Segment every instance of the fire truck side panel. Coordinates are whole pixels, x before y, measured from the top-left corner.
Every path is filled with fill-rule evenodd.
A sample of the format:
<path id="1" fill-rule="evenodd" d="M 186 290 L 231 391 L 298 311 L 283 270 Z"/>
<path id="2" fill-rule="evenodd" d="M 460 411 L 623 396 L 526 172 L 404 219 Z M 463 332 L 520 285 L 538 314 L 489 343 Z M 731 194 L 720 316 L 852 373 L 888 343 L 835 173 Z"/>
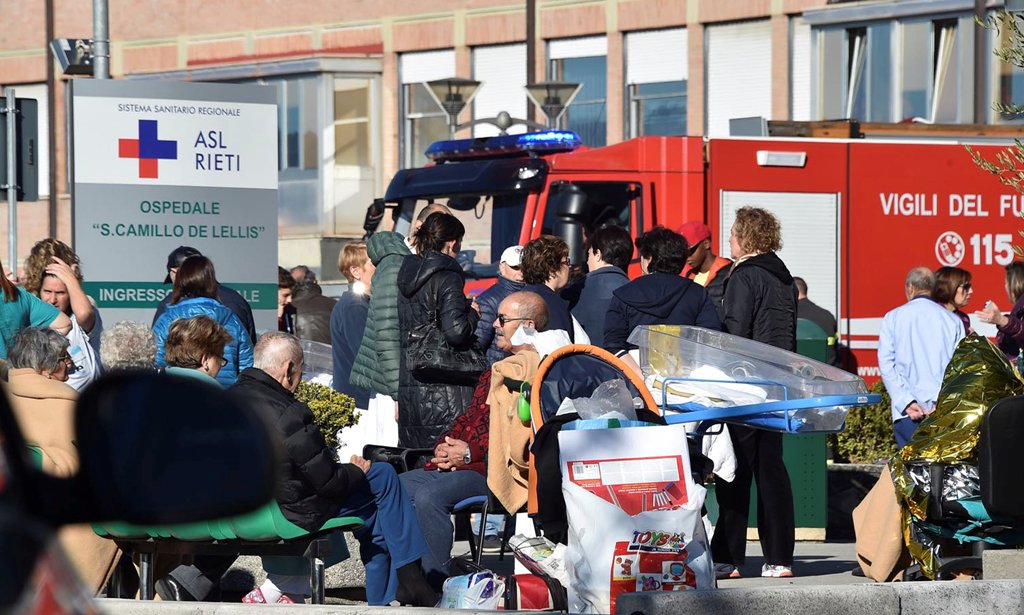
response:
<path id="1" fill-rule="evenodd" d="M 850 248 L 848 322 L 847 342 L 855 352 L 859 375 L 871 380 L 877 376 L 877 337 L 882 317 L 889 310 L 905 302 L 905 275 L 914 266 L 925 266 L 934 270 L 942 266 L 957 266 L 972 272 L 973 297 L 964 310 L 970 314 L 990 299 L 1006 311 L 1013 305 L 1004 291 L 1005 265 L 1013 260 L 1012 244 L 1020 242 L 1022 196 L 976 166 L 963 145 L 953 144 L 863 143 L 851 144 L 850 169 L 850 200 L 852 208 L 849 224 Z M 995 329 L 972 318 L 972 325 L 981 334 L 995 336 Z M 991 159 L 1004 148 L 985 145 L 977 149 Z"/>

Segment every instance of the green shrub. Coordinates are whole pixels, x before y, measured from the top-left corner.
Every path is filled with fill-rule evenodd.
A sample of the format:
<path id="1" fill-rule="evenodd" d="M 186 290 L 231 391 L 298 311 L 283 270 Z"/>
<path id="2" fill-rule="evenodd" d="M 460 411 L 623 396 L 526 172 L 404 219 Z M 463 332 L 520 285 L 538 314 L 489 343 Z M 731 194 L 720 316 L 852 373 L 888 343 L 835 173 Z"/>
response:
<path id="1" fill-rule="evenodd" d="M 871 463 L 888 461 L 896 451 L 891 412 L 891 401 L 880 378 L 870 389 L 871 393 L 881 394 L 881 401 L 877 404 L 852 408 L 847 415 L 845 430 L 840 433 L 830 435 L 830 444 L 837 461 L 844 461 L 854 463 Z"/>
<path id="2" fill-rule="evenodd" d="M 296 391 L 295 397 L 308 405 L 313 414 L 315 423 L 322 433 L 329 447 L 334 448 L 338 446 L 336 435 L 338 430 L 356 424 L 359 418 L 354 412 L 355 406 L 353 398 L 324 385 L 307 381 L 302 381 Z"/>

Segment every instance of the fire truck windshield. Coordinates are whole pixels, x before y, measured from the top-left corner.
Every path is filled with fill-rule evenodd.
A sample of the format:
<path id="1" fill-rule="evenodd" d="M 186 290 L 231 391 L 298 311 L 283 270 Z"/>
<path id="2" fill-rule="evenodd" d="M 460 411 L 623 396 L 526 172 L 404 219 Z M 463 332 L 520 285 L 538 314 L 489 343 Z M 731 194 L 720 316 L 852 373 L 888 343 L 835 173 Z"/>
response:
<path id="1" fill-rule="evenodd" d="M 446 198 L 418 199 L 415 204 L 414 215 L 430 202 L 448 205 L 452 212 L 465 226 L 466 232 L 458 259 L 466 274 L 467 281 L 497 277 L 498 260 L 505 249 L 518 243 L 520 231 L 525 214 L 527 193 L 508 193 L 493 195 L 485 194 L 468 197 L 464 195 Z"/>

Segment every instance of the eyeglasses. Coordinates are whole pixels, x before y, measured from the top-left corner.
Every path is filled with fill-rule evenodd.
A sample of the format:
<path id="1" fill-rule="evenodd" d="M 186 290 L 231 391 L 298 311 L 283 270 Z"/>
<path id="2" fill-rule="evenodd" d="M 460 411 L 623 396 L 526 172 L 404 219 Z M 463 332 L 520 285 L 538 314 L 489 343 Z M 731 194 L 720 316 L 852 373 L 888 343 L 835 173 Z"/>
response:
<path id="1" fill-rule="evenodd" d="M 965 292 L 970 291 L 972 287 L 972 283 L 971 282 L 967 282 L 960 285 L 959 288 L 963 289 Z"/>
<path id="2" fill-rule="evenodd" d="M 76 372 L 78 368 L 68 353 L 64 353 L 60 358 L 60 361 L 65 365 L 67 373 L 70 374 Z"/>
<path id="3" fill-rule="evenodd" d="M 220 366 L 221 368 L 225 367 L 228 363 L 230 361 L 224 357 L 219 357 Z"/>
<path id="4" fill-rule="evenodd" d="M 497 319 L 500 325 L 501 326 L 505 326 L 509 322 L 529 320 L 529 318 L 519 317 L 515 318 L 507 317 L 504 315 L 499 313 L 497 316 Z"/>

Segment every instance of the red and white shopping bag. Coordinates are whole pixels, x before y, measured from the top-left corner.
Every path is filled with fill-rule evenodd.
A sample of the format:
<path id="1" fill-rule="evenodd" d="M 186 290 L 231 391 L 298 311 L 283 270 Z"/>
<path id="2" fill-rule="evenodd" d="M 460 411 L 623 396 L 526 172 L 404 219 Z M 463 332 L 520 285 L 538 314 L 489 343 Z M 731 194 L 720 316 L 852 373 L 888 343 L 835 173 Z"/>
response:
<path id="1" fill-rule="evenodd" d="M 684 426 L 678 425 L 584 430 L 562 430 L 559 434 L 562 486 L 569 526 L 567 557 L 570 585 L 568 593 L 570 613 L 613 613 L 618 594 L 641 591 L 679 591 L 698 588 L 713 588 L 715 583 L 708 542 L 700 518 L 706 490 L 692 480 Z"/>

